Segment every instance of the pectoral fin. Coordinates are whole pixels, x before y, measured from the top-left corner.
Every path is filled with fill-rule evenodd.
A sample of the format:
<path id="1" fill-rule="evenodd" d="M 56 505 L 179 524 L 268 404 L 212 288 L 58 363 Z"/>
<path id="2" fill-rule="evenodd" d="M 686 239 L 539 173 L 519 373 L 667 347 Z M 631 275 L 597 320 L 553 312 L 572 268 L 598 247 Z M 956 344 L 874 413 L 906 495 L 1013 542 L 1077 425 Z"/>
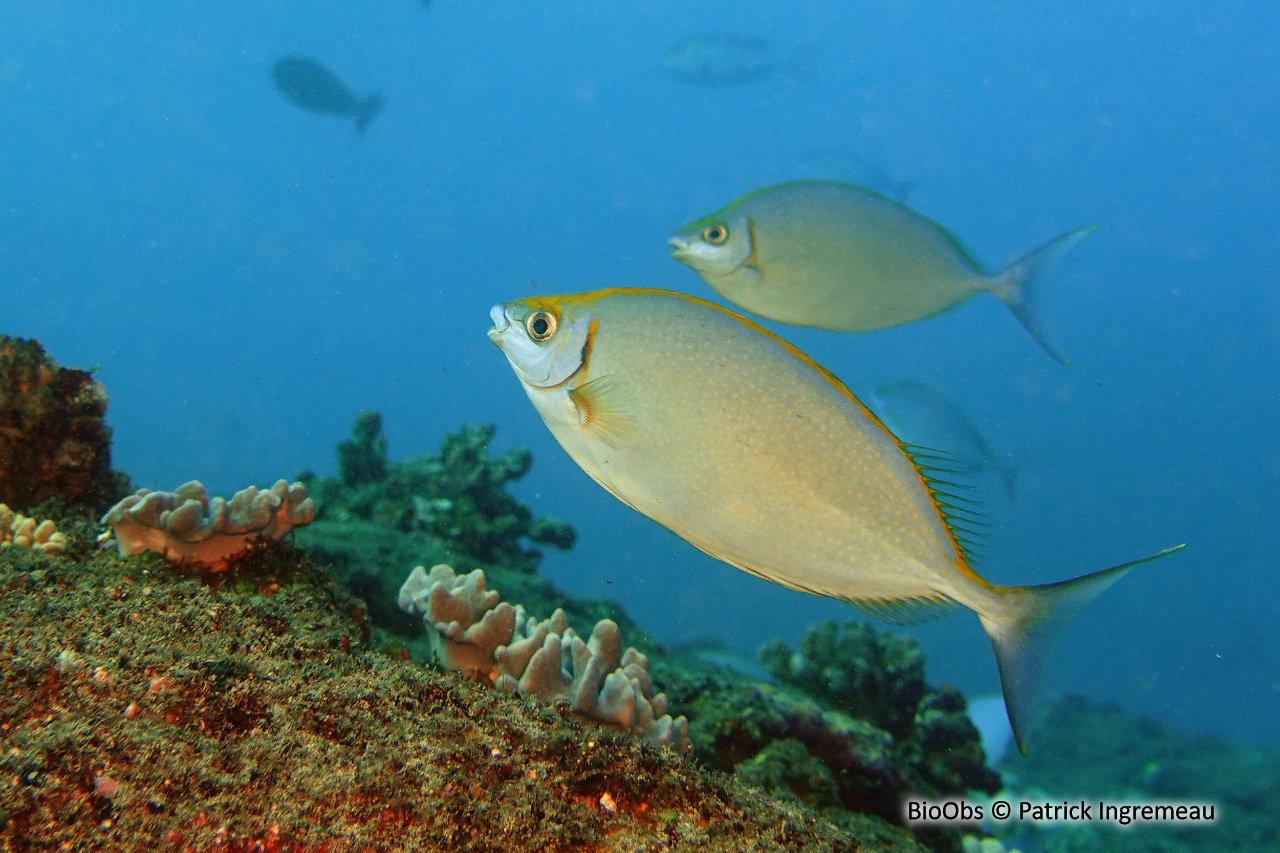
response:
<path id="1" fill-rule="evenodd" d="M 599 433 L 608 438 L 616 439 L 635 425 L 635 399 L 625 381 L 613 375 L 604 375 L 569 390 L 568 395 L 575 407 L 579 418 L 578 429 Z"/>

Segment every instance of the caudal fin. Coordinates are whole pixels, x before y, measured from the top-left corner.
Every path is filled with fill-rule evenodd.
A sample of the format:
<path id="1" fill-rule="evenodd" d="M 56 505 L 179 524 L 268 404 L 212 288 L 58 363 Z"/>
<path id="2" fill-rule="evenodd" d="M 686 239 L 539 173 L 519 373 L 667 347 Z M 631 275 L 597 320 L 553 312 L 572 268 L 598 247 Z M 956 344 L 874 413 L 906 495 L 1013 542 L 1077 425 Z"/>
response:
<path id="1" fill-rule="evenodd" d="M 1090 225 L 1063 234 L 1022 258 L 991 279 L 990 291 L 1006 304 L 1033 339 L 1052 357 L 1065 366 L 1071 364 L 1062 353 L 1049 339 L 1045 331 L 1039 308 L 1039 290 L 1064 256 L 1081 240 L 1097 227 Z"/>
<path id="2" fill-rule="evenodd" d="M 383 99 L 375 94 L 357 103 L 354 119 L 357 131 L 363 133 L 367 126 L 380 111 L 384 104 Z"/>
<path id="3" fill-rule="evenodd" d="M 998 613 L 980 614 L 981 621 L 992 643 L 1000 674 L 1005 703 L 1018 748 L 1025 755 L 1032 708 L 1043 665 L 1055 641 L 1069 623 L 1094 599 L 1135 566 L 1170 554 L 1185 546 L 1180 544 L 1146 557 L 1074 579 L 1046 585 L 1026 587 L 996 587 L 1006 604 Z"/>

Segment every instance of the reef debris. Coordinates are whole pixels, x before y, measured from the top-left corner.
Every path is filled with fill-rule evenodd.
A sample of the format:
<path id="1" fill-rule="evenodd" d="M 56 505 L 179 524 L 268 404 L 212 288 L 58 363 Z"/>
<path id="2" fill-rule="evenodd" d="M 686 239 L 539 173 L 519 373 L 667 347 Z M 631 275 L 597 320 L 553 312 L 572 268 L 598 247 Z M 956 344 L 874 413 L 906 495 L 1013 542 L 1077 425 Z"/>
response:
<path id="1" fill-rule="evenodd" d="M 654 744 L 670 744 L 683 754 L 689 752 L 688 720 L 667 714 L 668 700 L 664 693 L 654 694 L 646 656 L 632 647 L 624 650 L 618 625 L 610 619 L 599 620 L 585 642 L 568 625 L 565 612 L 558 608 L 548 620 L 538 621 L 527 615 L 522 606 L 502 602 L 497 590 L 487 590 L 483 569 L 459 576 L 447 565 L 435 565 L 429 572 L 422 566 L 415 567 L 400 590 L 399 603 L 402 610 L 423 616 L 439 664 L 502 690 L 550 703 L 565 702 L 578 714 L 623 729 Z"/>
<path id="2" fill-rule="evenodd" d="M 71 504 L 83 504 L 100 511 L 117 495 L 110 463 L 110 429 L 103 423 L 108 401 L 104 388 L 86 371 L 59 367 L 38 341 L 0 335 L 0 500 L 11 507 L 29 508 L 54 495 Z"/>
<path id="3" fill-rule="evenodd" d="M 0 503 L 0 548 L 15 546 L 39 550 L 52 554 L 64 554 L 69 546 L 69 540 L 65 533 L 57 530 L 55 522 L 48 519 L 38 522 L 34 519 L 12 511 L 5 503 Z"/>
<path id="4" fill-rule="evenodd" d="M 382 432 L 382 418 L 378 412 L 365 411 L 356 418 L 352 438 L 338 445 L 339 478 L 321 478 L 310 472 L 299 473 L 298 480 L 307 485 L 318 506 L 319 521 L 367 521 L 402 532 L 427 534 L 447 541 L 455 564 L 497 566 L 533 573 L 541 559 L 542 551 L 524 544 L 523 540 L 568 550 L 573 547 L 577 534 L 570 525 L 550 517 L 538 517 L 505 487 L 526 475 L 532 466 L 532 454 L 520 447 L 495 458 L 489 455 L 489 445 L 496 431 L 493 425 L 466 426 L 444 437 L 438 455 L 424 454 L 404 462 L 387 461 L 388 443 Z"/>
<path id="5" fill-rule="evenodd" d="M 294 527 L 310 523 L 315 516 L 315 506 L 302 483 L 288 484 L 283 478 L 265 491 L 253 485 L 238 492 L 228 501 L 220 497 L 210 498 L 200 481 L 190 481 L 169 492 L 141 489 L 117 503 L 100 521 L 112 528 L 121 557 L 149 551 L 159 552 L 169 562 L 199 566 L 219 571 L 227 568 L 233 559 L 246 551 L 254 541 L 262 538 L 279 540 Z"/>

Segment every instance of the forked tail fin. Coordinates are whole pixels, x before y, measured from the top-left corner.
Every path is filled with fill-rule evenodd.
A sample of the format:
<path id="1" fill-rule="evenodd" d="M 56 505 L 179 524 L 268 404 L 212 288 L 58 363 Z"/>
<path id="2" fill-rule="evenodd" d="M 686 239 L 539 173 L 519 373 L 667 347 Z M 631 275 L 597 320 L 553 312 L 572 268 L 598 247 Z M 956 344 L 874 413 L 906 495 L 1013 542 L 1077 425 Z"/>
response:
<path id="1" fill-rule="evenodd" d="M 989 280 L 991 292 L 1007 305 L 1028 333 L 1050 356 L 1066 367 L 1069 361 L 1047 336 L 1040 314 L 1039 292 L 1043 284 L 1063 258 L 1077 243 L 1097 227 L 1090 225 L 1063 234 L 1020 259 Z"/>
<path id="2" fill-rule="evenodd" d="M 996 588 L 1007 605 L 998 613 L 978 614 L 994 648 L 1007 710 L 1017 746 L 1023 754 L 1027 753 L 1027 736 L 1035 694 L 1039 684 L 1042 667 L 1055 641 L 1069 623 L 1094 599 L 1134 567 L 1170 554 L 1185 546 L 1180 544 L 1146 557 L 1074 579 L 1040 586 Z"/>

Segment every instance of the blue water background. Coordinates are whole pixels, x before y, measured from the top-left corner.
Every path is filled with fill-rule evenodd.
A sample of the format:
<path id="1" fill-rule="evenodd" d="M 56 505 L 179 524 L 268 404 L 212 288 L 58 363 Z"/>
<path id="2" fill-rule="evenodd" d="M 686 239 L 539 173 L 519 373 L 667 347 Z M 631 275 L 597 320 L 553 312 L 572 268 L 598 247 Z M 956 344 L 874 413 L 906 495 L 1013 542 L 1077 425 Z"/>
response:
<path id="1" fill-rule="evenodd" d="M 530 446 L 537 464 L 518 490 L 536 509 L 575 523 L 581 542 L 571 554 L 549 553 L 541 571 L 570 592 L 617 598 L 657 636 L 670 642 L 710 636 L 744 652 L 820 618 L 855 616 L 849 606 L 790 591 L 717 563 L 606 495 L 556 446 L 486 333 L 490 305 L 514 297 L 632 283 L 713 295 L 697 276 L 667 257 L 668 233 L 755 187 L 811 174 L 801 164 L 816 149 L 874 158 L 886 172 L 913 183 L 911 205 L 952 229 L 981 261 L 996 269 L 1062 231 L 1093 221 L 1100 226 L 1057 275 L 1044 304 L 1051 332 L 1075 363 L 1063 369 L 1032 344 L 1003 306 L 985 295 L 928 322 L 857 336 L 775 327 L 860 392 L 899 377 L 926 380 L 962 406 L 997 449 L 1026 460 L 1018 505 L 988 487 L 992 535 L 980 569 L 995 582 L 1047 583 L 1188 541 L 1185 553 L 1131 574 L 1079 620 L 1052 666 L 1049 687 L 1117 701 L 1191 729 L 1280 744 L 1280 629 L 1276 621 L 1280 453 L 1280 199 L 1277 6 L 1273 3 L 596 3 L 497 2 L 133 3 L 27 2 L 7 5 L 0 36 L 0 333 L 40 338 L 61 364 L 102 367 L 118 464 L 141 485 L 166 489 L 196 477 L 221 494 L 307 469 L 335 472 L 334 448 L 361 409 L 380 409 L 395 458 L 431 451 L 460 422 L 496 422 L 498 448 Z M 769 39 L 781 65 L 802 56 L 807 74 L 786 73 L 739 88 L 698 87 L 663 76 L 658 61 L 667 45 L 698 32 L 732 32 Z M 387 104 L 363 137 L 346 121 L 302 112 L 272 86 L 271 62 L 294 51 L 322 60 L 359 93 L 378 92 Z M 978 695 L 998 689 L 994 661 L 975 617 L 963 612 L 913 631 L 926 645 L 932 675 Z"/>

